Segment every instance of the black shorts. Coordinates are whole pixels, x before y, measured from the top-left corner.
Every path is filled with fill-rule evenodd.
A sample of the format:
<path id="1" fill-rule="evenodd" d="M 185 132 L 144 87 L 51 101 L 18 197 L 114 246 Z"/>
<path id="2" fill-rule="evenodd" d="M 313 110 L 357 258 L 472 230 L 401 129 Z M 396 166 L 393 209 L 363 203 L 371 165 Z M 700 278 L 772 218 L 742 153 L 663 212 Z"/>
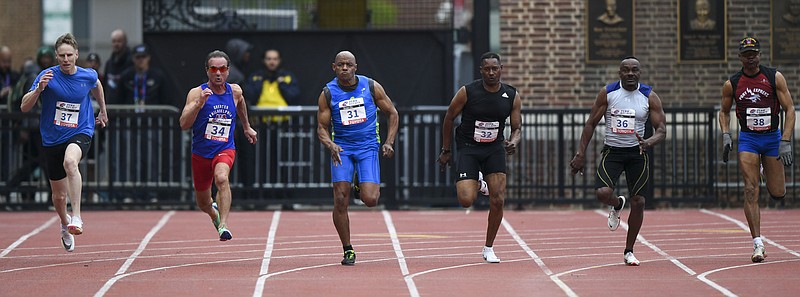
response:
<path id="1" fill-rule="evenodd" d="M 90 136 L 83 134 L 77 134 L 64 143 L 53 146 L 44 146 L 45 170 L 46 168 L 47 175 L 50 180 L 60 180 L 66 177 L 67 175 L 63 164 L 66 150 L 69 144 L 75 144 L 79 146 L 82 152 L 81 159 L 85 158 L 91 145 L 92 138 Z"/>
<path id="2" fill-rule="evenodd" d="M 457 176 L 457 180 L 464 180 L 469 179 L 478 180 L 478 171 L 481 171 L 484 175 L 494 173 L 505 173 L 506 169 L 506 153 L 501 141 L 495 144 L 484 146 L 465 145 L 459 146 L 456 158 Z"/>
<path id="3" fill-rule="evenodd" d="M 613 189 L 615 188 L 621 174 L 625 171 L 630 197 L 640 195 L 642 189 L 648 185 L 649 181 L 649 160 L 647 154 L 641 154 L 638 146 L 627 148 L 620 148 L 605 146 L 602 151 L 600 160 L 597 169 L 597 178 L 595 184 L 595 188 L 609 187 Z"/>

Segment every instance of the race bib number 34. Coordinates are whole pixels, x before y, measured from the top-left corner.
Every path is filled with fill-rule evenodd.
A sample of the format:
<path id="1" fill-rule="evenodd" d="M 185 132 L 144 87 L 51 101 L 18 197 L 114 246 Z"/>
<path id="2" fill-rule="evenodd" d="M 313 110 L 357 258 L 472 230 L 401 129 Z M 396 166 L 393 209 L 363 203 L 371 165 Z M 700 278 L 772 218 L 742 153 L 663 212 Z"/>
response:
<path id="1" fill-rule="evenodd" d="M 611 124 L 612 132 L 619 134 L 634 134 L 635 130 L 635 109 L 612 109 L 611 112 L 612 117 L 611 118 L 612 123 Z"/>
<path id="2" fill-rule="evenodd" d="M 56 101 L 56 108 L 54 120 L 54 124 L 59 126 L 71 128 L 75 128 L 78 126 L 78 122 L 80 110 L 80 104 L 76 103 L 72 103 L 60 101 Z"/>
<path id="3" fill-rule="evenodd" d="M 341 121 L 344 126 L 361 123 L 366 121 L 367 117 L 363 98 L 353 98 L 351 99 L 343 101 L 338 104 Z"/>
<path id="4" fill-rule="evenodd" d="M 206 127 L 205 134 L 205 138 L 210 140 L 224 142 L 228 142 L 229 134 L 231 127 L 232 119 L 216 118 L 210 118 Z"/>
<path id="5" fill-rule="evenodd" d="M 492 142 L 496 140 L 498 136 L 500 123 L 496 121 L 494 122 L 485 122 L 476 120 L 473 138 L 477 142 Z"/>

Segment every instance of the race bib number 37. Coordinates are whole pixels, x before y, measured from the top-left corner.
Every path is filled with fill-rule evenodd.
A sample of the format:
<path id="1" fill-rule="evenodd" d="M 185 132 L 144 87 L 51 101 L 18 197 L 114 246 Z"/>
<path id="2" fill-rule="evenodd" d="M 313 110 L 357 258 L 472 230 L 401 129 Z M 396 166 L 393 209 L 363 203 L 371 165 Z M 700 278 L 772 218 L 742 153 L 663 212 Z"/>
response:
<path id="1" fill-rule="evenodd" d="M 56 101 L 56 108 L 54 120 L 54 124 L 59 126 L 71 128 L 75 128 L 78 126 L 78 122 L 80 111 L 80 104 L 76 103 L 72 103 L 60 101 Z"/>
<path id="2" fill-rule="evenodd" d="M 351 99 L 343 101 L 338 104 L 341 121 L 344 126 L 361 123 L 366 121 L 367 117 L 363 98 L 353 98 Z"/>
<path id="3" fill-rule="evenodd" d="M 206 127 L 205 134 L 205 138 L 210 140 L 224 142 L 228 142 L 229 134 L 231 127 L 232 119 L 216 118 L 210 118 Z"/>

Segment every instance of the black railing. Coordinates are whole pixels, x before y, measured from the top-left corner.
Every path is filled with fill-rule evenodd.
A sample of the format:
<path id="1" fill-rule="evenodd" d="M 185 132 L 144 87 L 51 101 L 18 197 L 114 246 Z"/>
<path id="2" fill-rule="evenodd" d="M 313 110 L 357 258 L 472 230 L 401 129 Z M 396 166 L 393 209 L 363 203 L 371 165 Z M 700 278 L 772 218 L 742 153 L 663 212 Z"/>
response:
<path id="1" fill-rule="evenodd" d="M 179 110 L 173 107 L 149 107 L 143 111 L 127 106 L 111 106 L 109 110 L 110 126 L 96 131 L 89 156 L 81 163 L 84 185 L 84 206 L 103 208 L 150 207 L 191 207 L 194 203 L 191 176 L 191 132 L 179 130 Z M 238 143 L 237 159 L 231 177 L 234 207 L 258 209 L 269 206 L 298 204 L 331 205 L 330 156 L 316 138 L 316 106 L 301 106 L 274 110 L 251 109 L 251 121 L 259 136 L 259 142 L 254 146 Z M 599 125 L 587 151 L 586 175 L 572 175 L 568 167 L 588 113 L 588 109 L 523 109 L 523 139 L 516 154 L 508 158 L 508 205 L 524 206 L 575 205 L 597 205 L 594 196 L 594 168 L 602 145 L 603 123 Z M 721 145 L 715 108 L 666 109 L 668 134 L 666 140 L 652 151 L 653 199 L 648 200 L 656 206 L 682 206 L 689 205 L 738 206 L 742 204 L 742 185 L 735 157 L 725 165 L 719 156 Z M 441 174 L 436 161 L 441 143 L 441 123 L 446 106 L 418 106 L 411 108 L 400 108 L 400 125 L 394 159 L 382 159 L 381 173 L 383 184 L 381 203 L 392 209 L 411 207 L 456 207 L 453 166 Z M 50 206 L 48 184 L 40 163 L 41 154 L 37 146 L 38 114 L 0 112 L 0 204 L 7 209 L 36 209 Z M 793 205 L 800 191 L 799 166 L 787 167 L 787 199 L 780 205 Z M 618 188 L 620 194 L 627 194 L 624 176 Z"/>

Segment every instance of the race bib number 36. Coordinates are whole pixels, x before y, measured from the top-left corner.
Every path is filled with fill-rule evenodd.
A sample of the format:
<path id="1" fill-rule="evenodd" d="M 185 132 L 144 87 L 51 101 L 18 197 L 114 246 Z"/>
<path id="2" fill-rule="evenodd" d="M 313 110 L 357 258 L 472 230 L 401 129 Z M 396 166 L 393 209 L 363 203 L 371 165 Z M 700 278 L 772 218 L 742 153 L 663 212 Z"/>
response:
<path id="1" fill-rule="evenodd" d="M 216 118 L 210 118 L 206 127 L 205 134 L 205 138 L 210 140 L 224 142 L 228 142 L 229 134 L 231 127 L 232 119 Z"/>
<path id="2" fill-rule="evenodd" d="M 766 131 L 771 129 L 771 108 L 767 107 L 768 108 L 746 108 L 746 116 L 747 126 L 750 130 L 755 131 Z"/>
<path id="3" fill-rule="evenodd" d="M 76 103 L 72 103 L 60 101 L 56 101 L 56 108 L 54 120 L 54 124 L 59 126 L 71 128 L 75 128 L 78 126 L 78 122 L 80 110 L 80 104 Z"/>
<path id="4" fill-rule="evenodd" d="M 611 124 L 612 132 L 619 134 L 633 134 L 635 131 L 635 109 L 612 109 L 611 112 L 612 117 L 611 118 L 612 123 Z"/>
<path id="5" fill-rule="evenodd" d="M 494 122 L 485 122 L 476 120 L 473 138 L 477 142 L 492 142 L 496 140 L 498 136 L 500 123 L 496 121 Z"/>
<path id="6" fill-rule="evenodd" d="M 351 99 L 343 101 L 338 104 L 341 121 L 344 126 L 361 123 L 366 121 L 367 117 L 363 98 L 353 98 Z"/>

